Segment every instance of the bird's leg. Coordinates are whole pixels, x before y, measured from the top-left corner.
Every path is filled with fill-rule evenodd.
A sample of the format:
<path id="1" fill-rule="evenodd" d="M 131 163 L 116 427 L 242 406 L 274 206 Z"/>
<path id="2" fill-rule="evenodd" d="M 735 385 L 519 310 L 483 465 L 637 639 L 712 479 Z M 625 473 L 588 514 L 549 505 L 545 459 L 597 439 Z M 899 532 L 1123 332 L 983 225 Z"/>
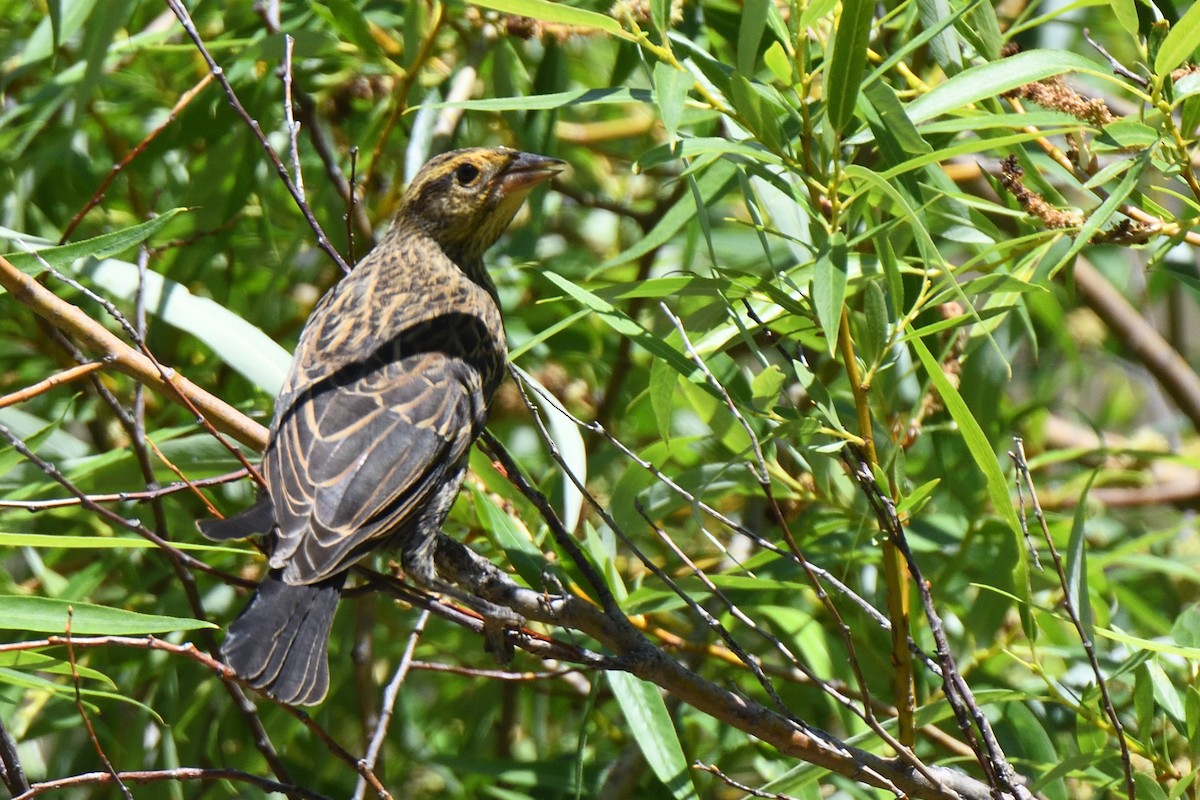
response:
<path id="1" fill-rule="evenodd" d="M 443 579 L 439 575 L 446 574 L 456 582 L 468 588 L 477 587 L 492 577 L 479 568 L 478 561 L 483 561 L 465 546 L 439 532 L 436 536 L 430 536 L 414 547 L 406 547 L 401 554 L 401 562 L 407 577 L 422 588 L 453 598 L 480 615 L 483 619 L 486 648 L 500 664 L 511 662 L 514 651 L 506 636 L 506 630 L 523 627 L 525 620 L 511 609 L 490 602 Z"/>

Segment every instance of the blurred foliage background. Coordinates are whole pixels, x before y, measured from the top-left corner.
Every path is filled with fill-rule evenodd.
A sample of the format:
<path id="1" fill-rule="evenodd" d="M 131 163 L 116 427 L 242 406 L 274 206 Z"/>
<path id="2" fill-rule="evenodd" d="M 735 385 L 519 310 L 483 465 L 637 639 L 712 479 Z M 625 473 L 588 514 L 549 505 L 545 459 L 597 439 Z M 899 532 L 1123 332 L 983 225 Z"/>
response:
<path id="1" fill-rule="evenodd" d="M 1198 6 L 1167 1 L 885 0 L 618 2 L 197 2 L 187 3 L 199 35 L 284 162 L 291 163 L 281 67 L 289 34 L 299 160 L 307 201 L 334 248 L 352 262 L 384 227 L 408 177 L 429 155 L 452 147 L 499 143 L 565 159 L 571 170 L 535 196 L 490 258 L 522 384 L 509 380 L 494 405 L 490 429 L 550 499 L 648 637 L 709 679 L 767 703 L 762 685 L 635 553 L 635 545 L 762 662 L 790 713 L 868 751 L 891 752 L 856 713 L 866 689 L 887 728 L 907 682 L 888 633 L 909 607 L 916 644 L 935 651 L 916 591 L 848 466 L 861 459 L 898 511 L 961 670 L 1014 766 L 1040 798 L 1194 797 L 1200 729 L 1197 502 L 1200 498 L 1196 143 L 1200 98 Z M 0 0 L 0 243 L 12 262 L 129 342 L 101 299 L 123 312 L 159 361 L 264 424 L 299 330 L 316 300 L 341 275 L 170 9 L 135 0 Z M 21 645 L 62 630 L 63 604 L 75 604 L 76 634 L 131 632 L 129 618 L 97 616 L 89 628 L 82 603 L 176 618 L 146 629 L 171 642 L 204 641 L 195 617 L 224 626 L 245 602 L 232 577 L 255 578 L 263 561 L 251 547 L 211 548 L 193 528 L 210 510 L 189 490 L 142 502 L 108 498 L 113 519 L 81 505 L 43 506 L 71 494 L 46 465 L 83 493 L 103 496 L 228 475 L 241 466 L 178 402 L 106 367 L 51 387 L 38 384 L 77 365 L 78 347 L 8 294 L 0 298 L 0 714 L 32 782 L 104 770 L 95 742 L 117 770 L 224 768 L 280 778 L 211 669 L 173 654 L 117 645 L 82 649 Z M 477 636 L 434 618 L 420 636 L 375 773 L 403 798 L 743 797 L 744 791 L 689 763 L 713 764 L 737 782 L 800 798 L 891 795 L 808 766 L 667 696 L 664 714 L 630 714 L 630 684 L 591 671 L 568 675 L 521 652 L 502 680 Z M 332 694 L 311 716 L 347 752 L 363 754 L 419 611 L 371 591 L 344 602 L 334 630 Z M 534 508 L 479 451 L 446 531 L 541 590 L 547 562 L 574 576 Z M 299 720 L 262 698 L 256 712 L 294 783 L 325 796 L 348 796 L 359 776 Z M 916 756 L 982 777 L 943 699 L 941 678 L 915 661 Z M 234 779 L 135 786 L 136 797 L 231 797 L 261 790 Z M 215 570 L 179 567 L 120 523 L 134 519 Z M 250 502 L 250 481 L 219 481 L 202 492 L 224 513 Z M 1020 436 L 1045 522 L 1044 535 L 1012 457 Z M 819 570 L 847 636 L 797 562 L 797 551 Z M 111 797 L 113 789 L 84 784 L 56 796 Z M 1107 709 L 1082 640 L 1091 644 L 1111 702 Z M 610 518 L 601 516 L 564 472 L 570 469 Z"/>

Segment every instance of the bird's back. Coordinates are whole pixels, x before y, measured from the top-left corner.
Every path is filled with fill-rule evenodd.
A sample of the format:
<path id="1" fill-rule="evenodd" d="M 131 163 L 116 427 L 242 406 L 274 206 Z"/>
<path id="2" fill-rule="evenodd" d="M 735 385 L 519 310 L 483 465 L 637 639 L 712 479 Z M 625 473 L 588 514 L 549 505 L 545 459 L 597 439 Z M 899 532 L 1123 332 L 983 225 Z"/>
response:
<path id="1" fill-rule="evenodd" d="M 463 458 L 486 419 L 488 405 L 502 376 L 506 356 L 502 320 L 491 286 L 479 285 L 422 233 L 397 226 L 388 232 L 389 237 L 323 298 L 309 320 L 275 410 L 264 466 L 277 524 L 271 562 L 290 583 L 311 583 L 337 572 L 388 537 L 398 546 L 418 528 L 438 527 L 454 496 L 441 500 L 449 483 L 456 491 Z"/>

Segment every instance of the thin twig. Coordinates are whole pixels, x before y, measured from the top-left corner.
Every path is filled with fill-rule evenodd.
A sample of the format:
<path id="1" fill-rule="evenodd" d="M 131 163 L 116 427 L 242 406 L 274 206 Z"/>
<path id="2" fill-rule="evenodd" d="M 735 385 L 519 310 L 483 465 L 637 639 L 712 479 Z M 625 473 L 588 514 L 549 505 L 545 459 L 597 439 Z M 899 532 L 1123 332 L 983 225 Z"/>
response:
<path id="1" fill-rule="evenodd" d="M 169 782 L 232 780 L 247 783 L 269 792 L 276 792 L 309 800 L 332 800 L 329 797 L 302 786 L 270 780 L 240 770 L 224 768 L 209 768 L 182 767 L 173 769 L 117 772 L 115 778 L 121 781 L 138 784 Z M 114 779 L 114 775 L 106 772 L 92 772 L 54 780 L 37 783 L 24 792 L 16 796 L 12 800 L 28 800 L 46 793 L 60 791 L 76 787 L 95 785 L 99 786 L 106 785 Z"/>
<path id="2" fill-rule="evenodd" d="M 770 800 L 797 800 L 793 796 L 760 790 L 738 782 L 726 774 L 714 765 L 706 765 L 699 761 L 695 761 L 692 765 L 692 769 L 710 773 L 724 783 L 737 790 L 754 797 Z"/>
<path id="3" fill-rule="evenodd" d="M 411 666 L 415 648 L 430 616 L 430 611 L 426 609 L 420 613 L 410 635 L 404 652 L 393 676 L 384 691 L 375 731 L 371 738 L 363 763 L 369 769 L 373 769 L 377 761 L 400 690 Z M 353 800 L 363 800 L 367 786 L 364 778 L 360 777 L 354 790 Z"/>
<path id="4" fill-rule="evenodd" d="M 300 126 L 294 119 L 292 93 L 292 57 L 294 45 L 294 38 L 290 35 L 284 35 L 285 49 L 282 80 L 284 84 L 285 97 L 284 106 L 285 117 L 289 140 L 292 165 L 292 175 L 298 196 L 302 202 L 306 201 L 302 172 L 300 164 L 298 137 Z"/>
<path id="5" fill-rule="evenodd" d="M 359 149 L 356 145 L 349 149 L 350 168 L 348 204 L 348 211 L 345 218 L 347 241 L 347 257 L 351 267 L 356 266 L 357 260 L 355 252 L 354 227 L 351 223 L 357 209 L 357 195 L 356 191 L 357 175 L 357 164 Z"/>
<path id="6" fill-rule="evenodd" d="M 152 490 L 121 492 L 105 494 L 88 494 L 81 497 L 58 498 L 43 500 L 0 500 L 0 508 L 22 509 L 32 513 L 59 508 L 78 506 L 84 503 L 140 502 L 151 501 L 175 493 L 237 481 L 247 477 L 247 470 L 240 469 L 223 475 L 168 484 Z"/>
<path id="7" fill-rule="evenodd" d="M 850 466 L 876 516 L 880 528 L 895 544 L 905 561 L 917 588 L 942 669 L 944 694 L 954 712 L 959 725 L 971 744 L 992 788 L 993 796 L 998 798 L 1007 793 L 1023 800 L 1033 800 L 1033 796 L 1007 760 L 995 736 L 989 720 L 976 703 L 973 693 L 957 668 L 941 619 L 934 605 L 930 588 L 908 544 L 891 498 L 878 486 L 867 462 L 859 457 Z M 972 720 L 983 744 L 977 742 L 971 728 Z"/>
<path id="8" fill-rule="evenodd" d="M 1123 725 L 1115 709 L 1094 645 L 1076 607 L 1062 560 L 1055 545 L 1038 499 L 1037 492 L 1025 455 L 1022 438 L 1013 436 L 1014 451 L 1010 454 L 1021 478 L 1028 488 L 1035 517 L 1040 526 L 1055 567 L 1063 594 L 1063 608 L 1074 626 L 1086 654 L 1101 694 L 1104 709 L 1116 736 L 1120 751 L 1128 800 L 1137 800 L 1130 753 Z"/>
<path id="9" fill-rule="evenodd" d="M 330 242 L 310 208 L 290 176 L 287 169 L 263 132 L 259 124 L 246 110 L 238 98 L 222 69 L 209 52 L 198 32 L 187 10 L 179 0 L 165 0 L 166 4 L 178 19 L 225 93 L 230 104 L 250 129 L 263 148 L 279 176 L 315 235 L 318 247 L 327 254 L 344 273 L 348 273 L 350 268 Z"/>
<path id="10" fill-rule="evenodd" d="M 111 167 L 109 172 L 87 203 L 72 217 L 60 238 L 58 243 L 61 245 L 66 243 L 75 229 L 86 214 L 103 200 L 106 191 L 116 176 L 128 166 L 159 135 L 212 79 L 213 75 L 209 72 L 196 85 L 182 94 L 164 120 L 145 137 L 116 164 Z"/>
<path id="11" fill-rule="evenodd" d="M 18 403 L 25 402 L 57 386 L 87 377 L 88 375 L 109 365 L 111 359 L 103 359 L 96 361 L 91 361 L 64 370 L 25 388 L 11 393 L 0 398 L 0 408 L 4 408 Z"/>
<path id="12" fill-rule="evenodd" d="M 93 746 L 105 769 L 127 800 L 133 800 L 132 794 L 122 781 L 113 765 L 103 749 L 96 735 L 94 728 L 83 704 L 81 690 L 81 680 L 77 666 L 71 633 L 71 627 L 73 616 L 73 607 L 68 604 L 65 631 L 66 647 L 69 665 L 73 681 L 75 705 L 81 717 L 89 739 Z"/>
<path id="13" fill-rule="evenodd" d="M 1144 77 L 1133 72 L 1124 66 L 1090 35 L 1090 29 L 1086 27 L 1082 29 L 1082 34 L 1086 41 L 1104 57 L 1108 62 L 1115 73 L 1133 81 L 1144 88 L 1149 86 L 1149 81 Z"/>

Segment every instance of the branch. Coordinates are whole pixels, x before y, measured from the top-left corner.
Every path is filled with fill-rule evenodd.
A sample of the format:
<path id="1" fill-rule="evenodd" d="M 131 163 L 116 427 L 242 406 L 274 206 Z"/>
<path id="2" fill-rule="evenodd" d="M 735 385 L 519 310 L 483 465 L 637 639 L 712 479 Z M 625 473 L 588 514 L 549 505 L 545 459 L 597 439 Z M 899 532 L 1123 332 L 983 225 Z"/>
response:
<path id="1" fill-rule="evenodd" d="M 259 451 L 266 447 L 267 429 L 172 370 L 161 366 L 117 337 L 76 306 L 62 299 L 0 256 L 0 285 L 16 299 L 27 306 L 53 326 L 74 336 L 88 349 L 111 361 L 111 367 L 173 400 L 183 396 L 219 430 L 247 446 Z"/>

